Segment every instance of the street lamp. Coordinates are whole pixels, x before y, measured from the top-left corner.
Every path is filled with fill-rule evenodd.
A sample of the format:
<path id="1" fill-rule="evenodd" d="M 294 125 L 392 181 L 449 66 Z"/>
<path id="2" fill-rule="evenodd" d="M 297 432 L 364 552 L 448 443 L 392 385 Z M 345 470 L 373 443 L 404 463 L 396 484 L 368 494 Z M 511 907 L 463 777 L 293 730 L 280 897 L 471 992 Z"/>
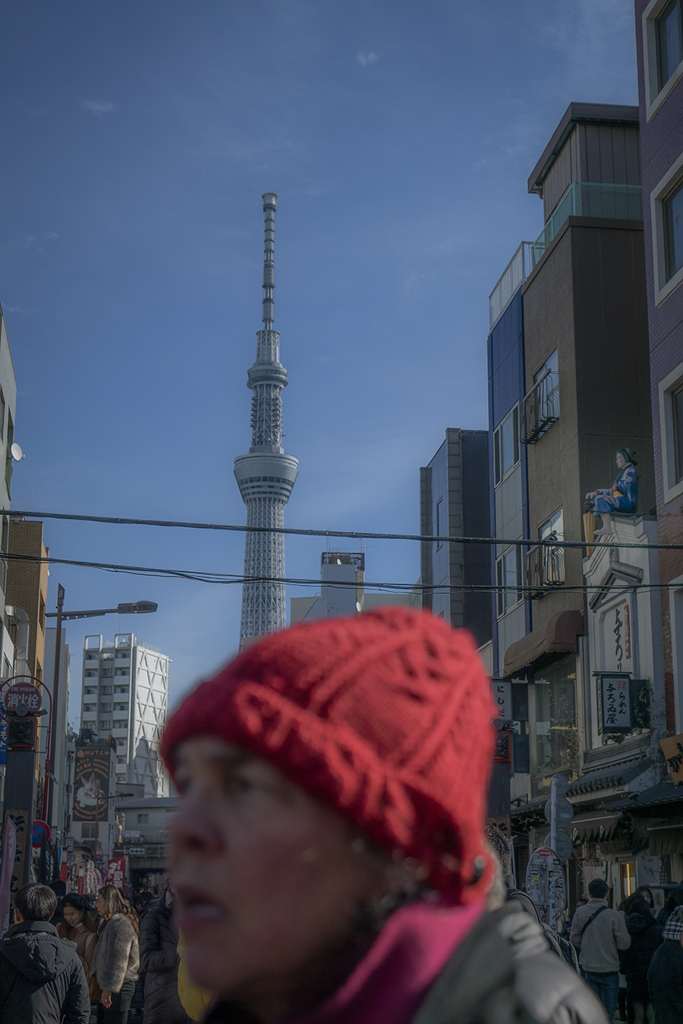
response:
<path id="1" fill-rule="evenodd" d="M 85 610 L 70 612 L 63 610 L 65 591 L 62 585 L 58 585 L 57 612 L 46 612 L 46 617 L 56 617 L 55 651 L 52 702 L 52 711 L 49 738 L 49 757 L 46 751 L 46 765 L 45 820 L 50 824 L 53 800 L 54 780 L 51 761 L 54 757 L 54 753 L 58 714 L 59 671 L 60 667 L 62 622 L 66 620 L 96 617 L 112 613 L 125 614 L 155 613 L 158 607 L 157 603 L 149 601 L 141 601 L 133 603 L 119 603 L 116 608 Z"/>

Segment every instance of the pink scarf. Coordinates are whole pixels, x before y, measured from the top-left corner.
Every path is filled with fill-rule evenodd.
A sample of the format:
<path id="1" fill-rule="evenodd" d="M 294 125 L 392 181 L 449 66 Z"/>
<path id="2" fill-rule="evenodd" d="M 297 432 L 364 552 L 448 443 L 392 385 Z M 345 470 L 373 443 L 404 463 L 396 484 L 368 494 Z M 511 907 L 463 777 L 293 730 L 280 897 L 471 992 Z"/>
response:
<path id="1" fill-rule="evenodd" d="M 411 904 L 394 913 L 369 951 L 337 993 L 315 1011 L 291 1020 L 286 1024 L 402 1024 L 409 1024 L 426 994 L 457 946 L 474 925 L 484 909 L 484 899 L 463 907 L 442 907 L 419 903 Z"/>

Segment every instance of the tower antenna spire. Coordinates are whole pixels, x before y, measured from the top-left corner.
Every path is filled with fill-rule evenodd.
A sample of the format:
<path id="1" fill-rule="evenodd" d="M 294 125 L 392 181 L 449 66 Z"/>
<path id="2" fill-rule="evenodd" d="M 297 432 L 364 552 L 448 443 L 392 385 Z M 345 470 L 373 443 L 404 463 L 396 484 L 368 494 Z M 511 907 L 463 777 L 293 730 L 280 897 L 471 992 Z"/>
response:
<path id="1" fill-rule="evenodd" d="M 242 498 L 247 507 L 247 526 L 284 528 L 284 509 L 298 475 L 298 459 L 284 452 L 282 445 L 282 409 L 281 392 L 288 382 L 286 369 L 280 364 L 279 333 L 272 328 L 274 317 L 274 227 L 278 195 L 268 191 L 262 195 L 265 226 L 262 317 L 264 328 L 257 332 L 256 360 L 248 372 L 247 386 L 252 390 L 251 417 L 251 445 L 248 454 L 235 458 L 234 471 Z M 256 637 L 282 629 L 286 626 L 284 534 L 248 532 L 245 541 L 245 560 L 240 633 L 240 649 Z"/>

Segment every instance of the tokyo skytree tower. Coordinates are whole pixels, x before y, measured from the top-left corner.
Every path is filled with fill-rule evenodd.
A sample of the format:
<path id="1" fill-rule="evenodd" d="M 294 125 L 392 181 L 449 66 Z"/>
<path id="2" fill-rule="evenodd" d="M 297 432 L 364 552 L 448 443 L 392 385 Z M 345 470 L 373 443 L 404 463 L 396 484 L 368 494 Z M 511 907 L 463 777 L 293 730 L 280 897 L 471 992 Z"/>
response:
<path id="1" fill-rule="evenodd" d="M 284 453 L 282 446 L 282 411 L 281 392 L 288 382 L 286 369 L 281 365 L 279 355 L 279 332 L 272 328 L 274 317 L 274 224 L 278 195 L 266 192 L 263 196 L 265 225 L 265 251 L 263 281 L 263 329 L 257 332 L 256 361 L 249 370 L 247 385 L 252 391 L 251 416 L 252 441 L 249 453 L 234 459 L 234 472 L 242 498 L 247 506 L 247 526 L 283 528 L 284 510 L 297 477 L 299 460 Z M 285 586 L 283 581 L 285 570 L 284 535 L 280 533 L 248 532 L 246 536 L 244 576 L 248 578 L 243 585 L 240 636 L 240 649 L 252 638 L 284 628 L 286 624 Z"/>

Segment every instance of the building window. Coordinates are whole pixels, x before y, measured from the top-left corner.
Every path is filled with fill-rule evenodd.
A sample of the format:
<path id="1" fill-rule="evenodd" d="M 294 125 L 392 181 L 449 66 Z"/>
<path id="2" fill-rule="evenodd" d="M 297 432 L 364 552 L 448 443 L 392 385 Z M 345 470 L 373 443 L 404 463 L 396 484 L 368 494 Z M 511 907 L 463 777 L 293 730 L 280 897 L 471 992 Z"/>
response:
<path id="1" fill-rule="evenodd" d="M 498 617 L 502 617 L 511 607 L 519 603 L 522 596 L 519 589 L 521 578 L 521 549 L 518 545 L 509 549 L 497 560 L 496 569 L 497 599 Z"/>
<path id="2" fill-rule="evenodd" d="M 120 668 L 115 670 L 115 675 L 118 676 L 128 676 L 129 674 L 129 670 L 127 669 L 122 669 Z"/>
<path id="3" fill-rule="evenodd" d="M 565 583 L 564 547 L 556 547 L 542 546 L 543 583 L 549 585 Z M 544 541 L 563 540 L 563 510 L 559 508 L 539 529 L 539 539 Z"/>
<path id="4" fill-rule="evenodd" d="M 535 680 L 535 692 L 536 766 L 538 774 L 546 774 L 557 771 L 561 768 L 578 769 L 578 737 L 576 721 L 576 701 L 575 694 L 576 672 L 576 658 L 572 657 L 546 669 Z"/>
<path id="5" fill-rule="evenodd" d="M 681 0 L 650 0 L 642 14 L 644 73 L 646 118 L 649 122 L 662 104 L 670 94 L 683 73 L 683 21 Z"/>
<path id="6" fill-rule="evenodd" d="M 681 0 L 671 0 L 656 19 L 656 39 L 658 83 L 659 91 L 664 87 L 680 64 L 683 54 L 683 45 L 681 11 Z"/>
<path id="7" fill-rule="evenodd" d="M 518 463 L 520 458 L 519 435 L 519 409 L 516 405 L 494 432 L 494 484 L 500 483 L 511 469 Z"/>
<path id="8" fill-rule="evenodd" d="M 436 502 L 435 513 L 435 526 L 436 536 L 442 536 L 442 529 L 443 525 L 442 521 L 443 515 L 443 500 L 441 496 Z M 443 541 L 442 542 L 437 543 L 437 551 L 443 546 Z"/>
<path id="9" fill-rule="evenodd" d="M 96 839 L 97 837 L 98 823 L 83 823 L 81 826 L 81 834 L 83 839 Z"/>
<path id="10" fill-rule="evenodd" d="M 112 711 L 112 704 L 110 703 L 102 703 L 100 706 L 100 710 L 103 711 Z"/>
<path id="11" fill-rule="evenodd" d="M 683 363 L 681 363 L 665 378 L 659 382 L 659 403 L 662 459 L 662 479 L 665 503 L 669 502 L 683 493 Z"/>
<path id="12" fill-rule="evenodd" d="M 681 154 L 665 173 L 650 194 L 652 230 L 653 272 L 654 282 L 655 304 L 659 306 L 683 281 L 683 154 Z"/>
<path id="13" fill-rule="evenodd" d="M 665 273 L 667 283 L 683 266 L 683 183 L 680 183 L 674 193 L 662 203 L 665 262 Z"/>
<path id="14" fill-rule="evenodd" d="M 128 711 L 129 706 L 128 703 L 116 703 L 114 706 L 114 710 L 123 711 Z"/>
<path id="15" fill-rule="evenodd" d="M 115 694 L 127 694 L 129 691 L 129 687 L 125 686 L 117 685 L 114 689 Z"/>
<path id="16" fill-rule="evenodd" d="M 97 671 L 87 670 L 86 670 L 84 674 L 86 678 L 96 678 L 98 674 Z"/>
<path id="17" fill-rule="evenodd" d="M 111 685 L 105 685 L 101 687 L 101 692 L 104 694 L 111 694 L 113 690 L 113 686 Z"/>
<path id="18" fill-rule="evenodd" d="M 137 824 L 148 824 L 149 820 L 149 813 L 137 813 Z"/>
<path id="19" fill-rule="evenodd" d="M 113 677 L 114 673 L 114 670 L 109 668 L 103 668 L 105 669 L 101 669 L 100 673 L 102 677 Z"/>
<path id="20" fill-rule="evenodd" d="M 111 720 L 100 720 L 99 727 L 100 730 L 110 729 L 111 727 Z"/>
<path id="21" fill-rule="evenodd" d="M 85 696 L 86 695 L 93 695 L 97 694 L 97 689 L 92 687 L 86 687 L 84 691 Z"/>
<path id="22" fill-rule="evenodd" d="M 96 704 L 85 704 L 84 707 L 84 713 L 93 712 L 97 711 L 96 710 Z"/>

